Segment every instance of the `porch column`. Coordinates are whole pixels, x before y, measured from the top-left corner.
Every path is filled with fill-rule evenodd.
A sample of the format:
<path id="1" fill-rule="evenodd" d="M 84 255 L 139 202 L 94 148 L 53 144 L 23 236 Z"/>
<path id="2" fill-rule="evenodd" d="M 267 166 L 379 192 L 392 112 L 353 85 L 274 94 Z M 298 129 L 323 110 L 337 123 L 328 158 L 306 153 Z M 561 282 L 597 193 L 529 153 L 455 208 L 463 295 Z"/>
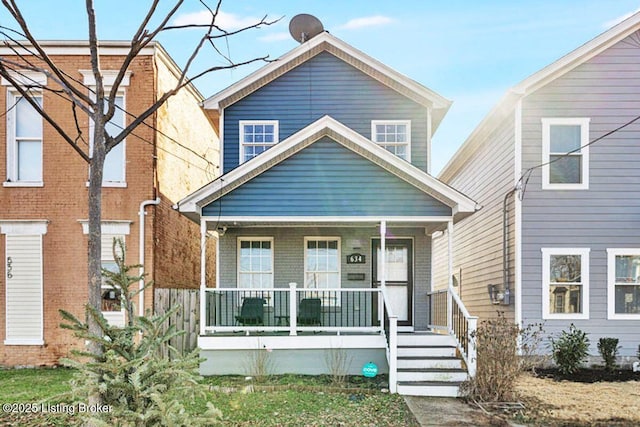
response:
<path id="1" fill-rule="evenodd" d="M 377 265 L 379 270 L 380 276 L 380 287 L 381 291 L 380 296 L 378 299 L 378 307 L 379 319 L 381 328 L 384 328 L 384 300 L 386 292 L 386 225 L 386 221 L 382 220 L 380 224 L 380 244 L 381 256 L 380 261 Z M 373 255 L 377 257 L 377 254 Z"/>
<path id="2" fill-rule="evenodd" d="M 448 290 L 447 313 L 447 325 L 450 332 L 453 330 L 453 297 L 451 294 L 453 291 L 453 219 L 450 219 L 447 224 L 448 250 Z"/>
<path id="3" fill-rule="evenodd" d="M 206 285 L 206 243 L 207 227 L 206 220 L 201 219 L 200 229 L 201 233 L 201 256 L 200 301 L 200 335 L 205 335 L 206 319 L 206 291 L 205 293 Z M 216 253 L 216 258 L 218 257 L 218 253 Z"/>

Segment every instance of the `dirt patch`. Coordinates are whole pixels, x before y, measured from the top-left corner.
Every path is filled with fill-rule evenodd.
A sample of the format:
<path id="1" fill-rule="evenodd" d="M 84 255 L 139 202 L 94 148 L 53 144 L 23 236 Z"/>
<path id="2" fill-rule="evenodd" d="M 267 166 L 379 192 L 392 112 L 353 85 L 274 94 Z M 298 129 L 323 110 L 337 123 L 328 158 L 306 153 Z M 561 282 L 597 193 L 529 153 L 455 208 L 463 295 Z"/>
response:
<path id="1" fill-rule="evenodd" d="M 528 374 L 522 376 L 517 383 L 517 392 L 525 404 L 526 408 L 523 414 L 523 421 L 533 421 L 537 425 L 606 426 L 640 426 L 640 381 L 610 382 L 579 382 L 537 377 Z M 583 372 L 582 379 L 591 378 Z"/>

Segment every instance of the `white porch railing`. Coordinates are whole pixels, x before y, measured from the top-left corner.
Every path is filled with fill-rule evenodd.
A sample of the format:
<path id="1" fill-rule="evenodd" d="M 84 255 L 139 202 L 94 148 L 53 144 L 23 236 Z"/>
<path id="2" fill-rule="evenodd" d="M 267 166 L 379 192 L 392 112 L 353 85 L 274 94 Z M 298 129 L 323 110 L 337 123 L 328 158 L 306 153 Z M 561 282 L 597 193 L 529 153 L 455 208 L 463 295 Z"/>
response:
<path id="1" fill-rule="evenodd" d="M 381 288 L 382 297 L 382 303 L 381 303 L 383 315 L 385 336 L 387 341 L 387 359 L 389 367 L 389 389 L 390 393 L 397 393 L 397 351 L 398 329 L 397 323 L 398 321 L 398 316 L 394 314 L 389 304 L 390 301 L 385 288 Z"/>
<path id="2" fill-rule="evenodd" d="M 456 339 L 457 346 L 466 364 L 470 376 L 475 376 L 477 361 L 475 332 L 477 328 L 478 317 L 470 315 L 457 293 L 450 287 L 446 290 L 442 290 L 428 293 L 430 318 L 429 325 L 432 329 L 446 329 L 447 332 L 453 334 Z"/>
<path id="3" fill-rule="evenodd" d="M 383 313 L 378 310 L 378 301 L 382 299 L 380 289 L 376 288 L 338 289 L 317 289 L 297 288 L 294 282 L 287 288 L 246 289 L 232 288 L 204 288 L 205 308 L 203 319 L 205 333 L 254 332 L 286 332 L 290 335 L 296 335 L 300 332 L 327 332 L 339 334 L 343 332 L 383 333 Z"/>

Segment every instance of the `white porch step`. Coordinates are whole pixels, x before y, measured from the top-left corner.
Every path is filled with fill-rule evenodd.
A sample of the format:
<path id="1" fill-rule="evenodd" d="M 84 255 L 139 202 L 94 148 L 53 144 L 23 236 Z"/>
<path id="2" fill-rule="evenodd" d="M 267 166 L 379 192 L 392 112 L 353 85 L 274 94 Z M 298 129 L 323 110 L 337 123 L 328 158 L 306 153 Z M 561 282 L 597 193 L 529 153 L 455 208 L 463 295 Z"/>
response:
<path id="1" fill-rule="evenodd" d="M 398 357 L 455 357 L 457 350 L 455 346 L 443 345 L 445 346 L 423 346 L 411 345 L 409 346 L 398 346 Z"/>
<path id="2" fill-rule="evenodd" d="M 424 347 L 433 346 L 456 346 L 455 338 L 449 335 L 430 333 L 398 333 L 398 347 L 411 346 L 420 346 Z"/>
<path id="3" fill-rule="evenodd" d="M 453 382 L 432 382 L 429 381 L 425 382 L 398 382 L 397 387 L 397 392 L 402 395 L 417 396 L 451 397 L 458 397 L 459 393 L 459 383 Z"/>
<path id="4" fill-rule="evenodd" d="M 398 369 L 397 374 L 397 380 L 400 382 L 454 382 L 458 383 L 466 380 L 468 376 L 467 371 L 460 369 Z"/>
<path id="5" fill-rule="evenodd" d="M 398 357 L 397 362 L 398 369 L 463 369 L 462 359 L 454 357 Z"/>

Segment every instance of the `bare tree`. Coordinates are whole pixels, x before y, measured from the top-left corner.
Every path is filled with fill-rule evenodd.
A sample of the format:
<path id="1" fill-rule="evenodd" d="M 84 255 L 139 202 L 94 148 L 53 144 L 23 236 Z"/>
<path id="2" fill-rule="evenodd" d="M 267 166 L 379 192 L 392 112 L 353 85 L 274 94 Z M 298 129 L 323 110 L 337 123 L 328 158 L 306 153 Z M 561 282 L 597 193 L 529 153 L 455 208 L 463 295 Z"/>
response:
<path id="1" fill-rule="evenodd" d="M 0 33 L 4 38 L 4 44 L 16 54 L 9 57 L 0 57 L 0 76 L 7 80 L 20 94 L 89 166 L 88 210 L 89 214 L 88 265 L 88 303 L 99 310 L 101 305 L 101 207 L 103 172 L 106 155 L 163 105 L 171 97 L 200 77 L 218 70 L 229 69 L 258 61 L 268 61 L 268 56 L 256 57 L 240 62 L 234 62 L 217 47 L 217 43 L 227 38 L 251 29 L 273 24 L 266 16 L 254 24 L 234 31 L 225 31 L 215 22 L 219 16 L 222 0 L 217 0 L 215 7 L 210 7 L 205 0 L 199 1 L 210 13 L 210 21 L 206 24 L 182 25 L 169 25 L 183 5 L 184 0 L 177 1 L 164 12 L 158 12 L 159 0 L 151 0 L 147 13 L 132 37 L 126 54 L 113 83 L 105 87 L 100 62 L 100 44 L 97 34 L 96 17 L 93 0 L 85 0 L 91 68 L 95 82 L 90 88 L 77 78 L 68 74 L 51 59 L 44 46 L 39 43 L 15 0 L 2 0 L 2 4 L 13 20 L 12 27 L 6 25 L 0 26 Z M 132 118 L 124 129 L 117 129 L 117 135 L 109 134 L 107 125 L 116 112 L 116 97 L 129 67 L 142 50 L 154 42 L 160 34 L 172 31 L 179 31 L 191 27 L 198 27 L 202 33 L 192 50 L 174 87 L 161 95 L 140 114 Z M 68 100 L 71 113 L 75 119 L 75 129 L 70 129 L 56 122 L 52 115 L 43 108 L 36 95 L 46 91 L 51 92 Z M 223 65 L 215 66 L 193 73 L 191 69 L 196 58 L 209 47 L 225 60 Z M 92 145 L 90 150 L 78 120 L 80 114 L 88 115 L 93 124 Z M 54 85 L 44 85 L 29 78 L 31 72 L 43 73 Z M 92 333 L 99 333 L 99 328 L 94 320 L 87 318 Z M 88 351 L 101 354 L 99 346 L 95 345 Z"/>

